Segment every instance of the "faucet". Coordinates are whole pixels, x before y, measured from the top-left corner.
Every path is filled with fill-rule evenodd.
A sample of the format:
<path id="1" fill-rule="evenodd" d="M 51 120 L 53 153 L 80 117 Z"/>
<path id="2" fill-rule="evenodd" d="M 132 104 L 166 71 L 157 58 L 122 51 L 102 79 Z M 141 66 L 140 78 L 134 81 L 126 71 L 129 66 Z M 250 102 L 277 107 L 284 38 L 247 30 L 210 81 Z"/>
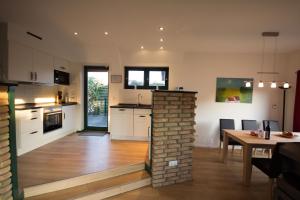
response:
<path id="1" fill-rule="evenodd" d="M 139 93 L 137 97 L 138 103 L 139 106 L 142 99 L 142 94 Z"/>

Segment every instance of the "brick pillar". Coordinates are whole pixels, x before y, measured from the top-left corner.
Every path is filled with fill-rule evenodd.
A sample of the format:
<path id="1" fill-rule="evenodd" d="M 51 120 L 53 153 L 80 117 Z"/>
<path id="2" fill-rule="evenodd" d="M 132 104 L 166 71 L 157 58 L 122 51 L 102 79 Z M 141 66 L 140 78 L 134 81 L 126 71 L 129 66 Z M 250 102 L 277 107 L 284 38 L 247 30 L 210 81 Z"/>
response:
<path id="1" fill-rule="evenodd" d="M 192 153 L 194 138 L 194 126 L 195 122 L 194 118 L 195 114 L 194 110 L 195 108 L 196 92 L 178 91 L 153 91 L 152 94 L 153 108 L 152 115 L 152 136 L 151 157 L 152 187 L 158 187 L 183 182 L 192 179 Z M 173 166 L 170 166 L 170 161 L 177 161 L 177 165 Z"/>

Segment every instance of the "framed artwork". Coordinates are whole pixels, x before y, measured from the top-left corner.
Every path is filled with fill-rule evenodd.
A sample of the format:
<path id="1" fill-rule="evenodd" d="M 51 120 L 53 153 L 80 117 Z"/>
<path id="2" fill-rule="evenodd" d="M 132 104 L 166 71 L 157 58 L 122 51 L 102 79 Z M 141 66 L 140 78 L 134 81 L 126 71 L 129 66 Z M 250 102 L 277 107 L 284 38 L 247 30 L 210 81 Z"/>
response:
<path id="1" fill-rule="evenodd" d="M 253 78 L 217 78 L 216 91 L 216 102 L 241 103 L 252 103 L 253 89 Z M 246 86 L 247 81 L 251 83 L 250 87 L 246 87 Z"/>
<path id="2" fill-rule="evenodd" d="M 111 83 L 122 83 L 122 75 L 111 75 Z"/>

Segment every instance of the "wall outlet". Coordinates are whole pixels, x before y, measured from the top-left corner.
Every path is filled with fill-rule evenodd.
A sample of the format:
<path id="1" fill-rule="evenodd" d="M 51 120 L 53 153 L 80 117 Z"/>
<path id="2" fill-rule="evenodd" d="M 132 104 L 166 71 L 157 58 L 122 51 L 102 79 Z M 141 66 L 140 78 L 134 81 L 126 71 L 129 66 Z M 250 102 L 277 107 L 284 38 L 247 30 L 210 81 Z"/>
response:
<path id="1" fill-rule="evenodd" d="M 177 166 L 178 165 L 178 161 L 176 160 L 172 160 L 174 161 L 169 161 L 169 165 L 170 167 Z"/>

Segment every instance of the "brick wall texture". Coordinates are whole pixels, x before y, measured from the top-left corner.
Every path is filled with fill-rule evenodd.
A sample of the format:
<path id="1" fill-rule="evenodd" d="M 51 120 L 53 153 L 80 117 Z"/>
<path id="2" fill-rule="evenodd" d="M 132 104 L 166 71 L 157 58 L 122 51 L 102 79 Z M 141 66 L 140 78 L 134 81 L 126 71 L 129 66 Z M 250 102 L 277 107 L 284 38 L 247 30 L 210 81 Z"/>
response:
<path id="1" fill-rule="evenodd" d="M 174 91 L 175 92 L 167 92 L 153 91 L 152 96 L 153 106 L 152 117 L 152 134 L 151 157 L 152 187 L 158 187 L 178 183 L 190 180 L 192 179 L 192 153 L 194 138 L 194 128 L 195 122 L 194 118 L 195 114 L 195 109 L 196 93 L 186 93 Z M 169 162 L 175 160 L 179 161 L 177 166 L 169 166 Z"/>

